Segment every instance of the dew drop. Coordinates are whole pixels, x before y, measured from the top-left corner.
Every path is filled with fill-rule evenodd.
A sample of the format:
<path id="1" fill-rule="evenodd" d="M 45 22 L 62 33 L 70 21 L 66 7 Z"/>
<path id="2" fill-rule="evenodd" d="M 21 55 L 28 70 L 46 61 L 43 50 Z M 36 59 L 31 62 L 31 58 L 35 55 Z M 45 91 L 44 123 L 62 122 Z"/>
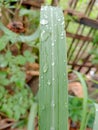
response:
<path id="1" fill-rule="evenodd" d="M 66 109 L 68 106 L 66 102 L 65 105 Z"/>
<path id="2" fill-rule="evenodd" d="M 41 12 L 42 11 L 45 9 L 41 8 Z"/>
<path id="3" fill-rule="evenodd" d="M 98 109 L 95 110 L 98 111 Z"/>
<path id="4" fill-rule="evenodd" d="M 56 42 L 56 39 L 53 41 Z"/>
<path id="5" fill-rule="evenodd" d="M 45 106 L 42 106 L 42 110 L 45 110 Z"/>
<path id="6" fill-rule="evenodd" d="M 55 106 L 54 100 L 51 104 L 52 107 L 56 107 Z"/>
<path id="7" fill-rule="evenodd" d="M 45 30 L 43 30 L 41 34 L 41 38 L 45 38 L 44 37 Z"/>
<path id="8" fill-rule="evenodd" d="M 64 36 L 64 33 L 61 33 L 61 36 Z"/>
<path id="9" fill-rule="evenodd" d="M 47 83 L 50 87 L 51 83 L 49 80 Z"/>
<path id="10" fill-rule="evenodd" d="M 46 73 L 48 69 L 48 66 L 45 64 L 43 68 L 43 72 Z"/>
<path id="11" fill-rule="evenodd" d="M 54 46 L 54 42 L 53 41 L 52 46 Z"/>
<path id="12" fill-rule="evenodd" d="M 42 19 L 40 23 L 40 24 L 44 25 L 48 24 L 48 21 L 44 19 Z"/>
<path id="13" fill-rule="evenodd" d="M 43 76 L 41 76 L 41 79 L 43 79 Z"/>
<path id="14" fill-rule="evenodd" d="M 56 65 L 54 64 L 56 63 L 52 62 L 52 66 Z"/>
<path id="15" fill-rule="evenodd" d="M 66 63 L 66 60 L 64 60 L 64 63 Z"/>
<path id="16" fill-rule="evenodd" d="M 53 81 L 55 81 L 54 77 L 52 80 Z"/>
<path id="17" fill-rule="evenodd" d="M 62 21 L 60 20 L 62 19 L 58 18 L 58 22 Z"/>
<path id="18" fill-rule="evenodd" d="M 64 39 L 63 35 L 61 38 L 62 39 Z"/>
<path id="19" fill-rule="evenodd" d="M 52 104 L 53 107 L 55 107 L 55 104 Z"/>
<path id="20" fill-rule="evenodd" d="M 51 127 L 50 130 L 55 130 L 55 128 L 53 127 Z"/>
<path id="21" fill-rule="evenodd" d="M 64 21 L 60 24 L 64 25 Z"/>
<path id="22" fill-rule="evenodd" d="M 65 38 L 64 37 L 64 33 L 61 33 L 61 39 Z"/>

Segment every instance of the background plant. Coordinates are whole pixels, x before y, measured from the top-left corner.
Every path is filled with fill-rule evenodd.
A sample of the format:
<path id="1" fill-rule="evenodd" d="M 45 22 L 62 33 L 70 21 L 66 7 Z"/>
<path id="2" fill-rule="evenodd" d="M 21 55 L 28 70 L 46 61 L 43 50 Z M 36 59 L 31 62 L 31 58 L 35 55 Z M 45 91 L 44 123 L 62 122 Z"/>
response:
<path id="1" fill-rule="evenodd" d="M 4 115 L 5 113 L 7 117 L 12 118 L 16 120 L 18 120 L 22 118 L 26 118 L 28 114 L 28 110 L 29 110 L 33 102 L 33 96 L 31 92 L 28 88 L 15 88 L 13 85 L 13 94 L 10 94 L 9 91 L 8 91 L 2 86 L 0 86 L 0 93 L 1 91 L 0 96 L 0 112 L 4 113 Z"/>
<path id="2" fill-rule="evenodd" d="M 31 107 L 34 101 L 32 92 L 29 85 L 27 84 L 26 79 L 26 65 L 33 63 L 38 59 L 38 54 L 37 56 L 35 50 L 36 48 L 38 52 L 38 46 L 36 45 L 39 41 L 39 33 L 38 29 L 36 32 L 36 29 L 38 25 L 38 18 L 36 17 L 39 17 L 38 12 L 32 11 L 27 10 L 26 8 L 21 6 L 21 1 L 17 0 L 12 0 L 4 1 L 6 0 L 1 0 L 0 3 L 1 12 L 0 23 L 0 112 L 4 114 L 5 114 L 5 116 L 9 118 L 13 118 L 16 121 L 22 122 L 21 121 L 28 123 L 23 120 L 26 119 L 26 121 Z M 20 26 L 21 25 L 22 25 L 22 29 L 26 31 L 17 30 L 16 32 L 12 27 L 15 22 L 18 27 L 18 22 Z M 28 22 L 27 26 L 24 19 L 24 26 L 22 23 L 23 18 L 28 19 L 27 24 Z M 35 23 L 32 24 L 31 17 L 31 15 L 34 20 L 35 18 Z M 27 30 L 24 29 L 25 27 L 24 28 L 25 24 Z M 25 45 L 25 49 L 21 48 Z M 12 127 L 16 127 L 16 125 Z"/>

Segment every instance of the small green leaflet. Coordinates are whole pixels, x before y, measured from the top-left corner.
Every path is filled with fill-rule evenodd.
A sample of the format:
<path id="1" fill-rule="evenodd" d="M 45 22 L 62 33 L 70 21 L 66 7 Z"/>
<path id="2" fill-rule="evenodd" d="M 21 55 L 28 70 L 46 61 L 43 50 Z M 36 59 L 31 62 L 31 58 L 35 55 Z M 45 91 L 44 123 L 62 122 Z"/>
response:
<path id="1" fill-rule="evenodd" d="M 4 49 L 6 46 L 9 40 L 7 36 L 5 35 L 1 37 L 0 40 L 0 51 Z"/>

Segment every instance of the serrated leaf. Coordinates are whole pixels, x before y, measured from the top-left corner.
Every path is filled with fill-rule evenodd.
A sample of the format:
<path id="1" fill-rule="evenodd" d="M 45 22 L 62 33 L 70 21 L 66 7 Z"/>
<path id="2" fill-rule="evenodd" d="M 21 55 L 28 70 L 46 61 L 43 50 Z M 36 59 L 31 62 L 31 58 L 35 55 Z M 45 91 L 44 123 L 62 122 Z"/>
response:
<path id="1" fill-rule="evenodd" d="M 16 56 L 18 57 L 15 57 L 16 64 L 23 65 L 26 63 L 26 60 L 24 56 L 20 55 Z"/>
<path id="2" fill-rule="evenodd" d="M 25 83 L 25 73 L 20 71 L 17 71 L 15 74 L 15 72 L 11 74 L 13 74 L 10 79 L 11 84 L 12 83 L 15 83 L 17 87 L 24 87 Z"/>
<path id="3" fill-rule="evenodd" d="M 0 40 L 0 51 L 4 49 L 5 49 L 6 46 L 9 40 L 6 35 L 5 35 L 1 37 Z"/>
<path id="4" fill-rule="evenodd" d="M 30 62 L 34 62 L 35 60 L 34 56 L 31 52 L 27 50 L 27 51 L 24 52 L 24 55 L 27 61 Z"/>
<path id="5" fill-rule="evenodd" d="M 4 56 L 2 55 L 0 55 L 0 67 L 3 68 L 7 66 L 8 64 L 8 62 L 6 61 Z"/>

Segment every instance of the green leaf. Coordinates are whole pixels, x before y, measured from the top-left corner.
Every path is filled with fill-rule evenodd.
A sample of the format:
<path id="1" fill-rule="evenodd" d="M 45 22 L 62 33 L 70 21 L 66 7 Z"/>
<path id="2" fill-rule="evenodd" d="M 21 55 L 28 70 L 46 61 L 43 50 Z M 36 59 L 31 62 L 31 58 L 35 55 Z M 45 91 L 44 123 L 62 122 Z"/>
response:
<path id="1" fill-rule="evenodd" d="M 34 125 L 36 114 L 37 116 L 37 103 L 33 103 L 31 107 L 30 113 L 29 116 L 28 123 L 27 130 L 35 130 L 35 125 Z"/>
<path id="2" fill-rule="evenodd" d="M 39 39 L 40 29 L 38 28 L 35 33 L 28 36 L 20 35 L 13 32 L 7 28 L 0 22 L 0 28 L 5 34 L 7 38 L 7 39 L 13 43 L 20 42 L 31 43 L 31 42 L 35 44 L 37 42 L 33 42 Z"/>
<path id="3" fill-rule="evenodd" d="M 2 55 L 0 55 L 0 67 L 3 68 L 7 66 L 8 64 L 8 62 L 6 61 L 4 56 Z"/>
<path id="4" fill-rule="evenodd" d="M 9 84 L 9 81 L 7 77 L 7 73 L 2 71 L 0 73 L 0 85 L 4 85 L 4 86 Z"/>
<path id="5" fill-rule="evenodd" d="M 13 43 L 15 43 L 18 39 L 18 37 L 19 35 L 13 32 L 7 28 L 0 22 L 0 28 L 3 32 L 4 30 L 5 36 L 6 34 L 7 39 Z"/>
<path id="6" fill-rule="evenodd" d="M 27 50 L 27 51 L 24 52 L 24 55 L 27 61 L 30 62 L 34 62 L 35 60 L 34 56 L 31 52 Z"/>
<path id="7" fill-rule="evenodd" d="M 10 79 L 11 84 L 12 83 L 15 83 L 17 87 L 24 87 L 25 83 L 25 73 L 21 71 L 16 71 L 18 72 L 11 73 L 13 74 Z"/>
<path id="8" fill-rule="evenodd" d="M 95 106 L 95 120 L 93 126 L 93 130 L 97 130 L 98 128 L 98 104 L 94 104 Z"/>
<path id="9" fill-rule="evenodd" d="M 83 103 L 83 107 L 82 118 L 81 123 L 80 130 L 86 130 L 86 124 L 87 126 L 86 122 L 87 108 L 87 102 L 88 98 L 87 87 L 86 83 L 81 73 L 80 73 L 76 71 L 73 72 L 78 76 L 78 77 L 80 81 L 83 88 L 83 96 L 84 94 Z"/>
<path id="10" fill-rule="evenodd" d="M 65 33 L 65 26 L 63 14 L 62 10 L 58 7 L 46 6 L 41 7 L 40 26 L 41 31 L 40 38 L 40 78 L 39 97 L 39 127 L 40 130 L 46 130 L 44 129 L 51 130 L 68 130 L 68 97 L 67 82 L 68 84 L 67 75 L 67 54 L 66 56 L 67 50 L 65 49 L 67 49 Z M 44 123 L 43 121 L 44 119 Z"/>
<path id="11" fill-rule="evenodd" d="M 20 55 L 17 55 L 19 56 L 15 57 L 16 64 L 20 65 L 24 65 L 26 62 L 26 60 L 24 56 Z"/>
<path id="12" fill-rule="evenodd" d="M 6 46 L 9 41 L 8 37 L 5 35 L 3 35 L 0 39 L 0 51 L 4 49 L 5 49 Z"/>
<path id="13" fill-rule="evenodd" d="M 21 108 L 21 107 L 17 105 L 15 105 L 13 110 L 14 112 L 14 117 L 16 120 L 20 120 L 19 119 L 21 115 L 21 110 L 20 112 Z"/>
<path id="14" fill-rule="evenodd" d="M 11 118 L 13 114 L 12 110 L 9 108 L 7 104 L 3 104 L 1 110 L 9 116 L 7 117 L 10 117 Z"/>
<path id="15" fill-rule="evenodd" d="M 5 57 L 5 61 L 9 62 L 8 63 L 8 64 L 12 64 L 12 61 L 13 57 L 11 51 L 7 50 L 9 51 L 6 51 Z M 3 57 L 4 57 L 4 56 L 3 55 Z"/>
<path id="16" fill-rule="evenodd" d="M 33 102 L 33 99 L 32 98 L 33 96 L 31 92 L 32 91 L 28 91 L 28 89 L 23 87 L 24 88 L 14 88 L 14 94 L 12 95 L 8 93 L 7 92 L 7 91 L 4 87 L 0 86 L 0 97 L 3 97 L 1 98 L 0 99 L 0 112 L 2 112 L 8 116 L 8 117 L 13 118 L 17 120 L 18 120 L 23 116 L 25 116 L 26 118 L 28 110 L 30 110 L 31 105 Z M 28 102 L 30 101 L 32 100 L 32 102 L 32 103 Z M 32 96 L 30 96 L 31 94 Z"/>
<path id="17" fill-rule="evenodd" d="M 31 10 L 22 8 L 19 13 L 20 16 L 29 15 L 33 17 L 34 18 L 38 17 L 39 15 L 39 11 Z"/>
<path id="18" fill-rule="evenodd" d="M 0 99 L 2 99 L 4 95 L 5 93 L 6 95 L 6 91 L 5 88 L 0 85 Z"/>

